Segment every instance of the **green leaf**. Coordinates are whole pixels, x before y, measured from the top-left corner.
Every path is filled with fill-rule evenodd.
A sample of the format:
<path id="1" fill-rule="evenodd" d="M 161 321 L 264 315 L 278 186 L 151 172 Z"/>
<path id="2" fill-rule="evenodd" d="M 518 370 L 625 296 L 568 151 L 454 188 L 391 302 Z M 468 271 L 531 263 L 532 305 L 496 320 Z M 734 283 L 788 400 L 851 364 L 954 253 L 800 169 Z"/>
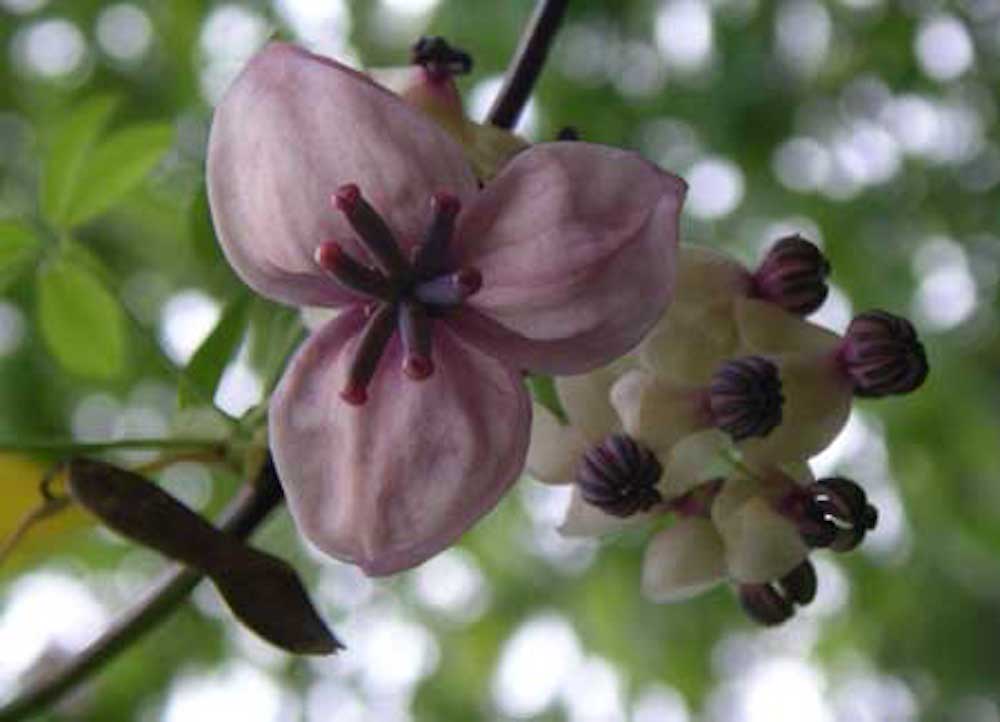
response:
<path id="1" fill-rule="evenodd" d="M 105 212 L 137 186 L 168 150 L 173 140 L 173 129 L 169 124 L 148 123 L 129 127 L 114 134 L 96 148 L 86 162 L 82 173 L 87 182 L 79 186 L 70 203 L 67 221 L 70 226 L 79 225 Z"/>
<path id="2" fill-rule="evenodd" d="M 186 367 L 185 378 L 179 389 L 179 407 L 184 408 L 195 404 L 200 401 L 212 399 L 226 367 L 237 352 L 245 333 L 248 322 L 251 297 L 247 295 L 241 295 L 227 306 L 216 326 L 197 350 Z"/>
<path id="3" fill-rule="evenodd" d="M 111 96 L 96 96 L 81 103 L 56 130 L 51 140 L 44 162 L 40 193 L 41 213 L 55 225 L 61 227 L 65 226 L 70 205 L 84 177 L 81 171 L 99 136 L 117 105 L 117 99 Z"/>
<path id="4" fill-rule="evenodd" d="M 30 228 L 15 222 L 0 222 L 0 289 L 2 289 L 20 273 L 28 267 L 32 259 L 36 256 L 41 244 L 40 240 Z"/>
<path id="5" fill-rule="evenodd" d="M 73 264 L 64 256 L 43 265 L 39 270 L 37 280 L 39 321 L 42 334 L 52 354 L 69 371 L 81 376 L 103 380 L 113 378 L 123 370 L 125 361 L 124 315 L 121 306 L 96 275 L 84 266 Z"/>
<path id="6" fill-rule="evenodd" d="M 564 424 L 568 423 L 568 418 L 562 406 L 552 377 L 543 375 L 530 375 L 526 379 L 529 390 L 534 400 L 549 410 Z"/>

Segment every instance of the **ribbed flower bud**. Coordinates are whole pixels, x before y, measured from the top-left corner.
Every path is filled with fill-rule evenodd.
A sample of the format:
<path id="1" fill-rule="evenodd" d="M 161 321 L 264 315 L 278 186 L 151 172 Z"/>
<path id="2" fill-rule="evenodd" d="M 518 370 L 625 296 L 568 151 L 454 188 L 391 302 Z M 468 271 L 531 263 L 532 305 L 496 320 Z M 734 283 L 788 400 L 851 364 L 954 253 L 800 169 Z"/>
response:
<path id="1" fill-rule="evenodd" d="M 876 508 L 870 504 L 864 491 L 857 483 L 842 477 L 831 477 L 821 479 L 807 488 L 798 490 L 784 500 L 781 506 L 782 513 L 795 522 L 804 541 L 811 547 L 827 547 L 838 552 L 845 552 L 856 548 L 863 540 L 867 532 L 875 528 L 878 516 Z"/>
<path id="2" fill-rule="evenodd" d="M 731 436 L 734 441 L 740 441 L 753 436 L 765 436 L 781 423 L 784 399 L 777 366 L 772 362 L 760 356 L 749 356 L 725 362 L 714 374 L 709 389 L 709 405 L 715 426 Z"/>
<path id="3" fill-rule="evenodd" d="M 855 395 L 866 397 L 878 397 L 895 394 L 905 394 L 919 387 L 926 379 L 929 369 L 925 351 L 911 323 L 905 319 L 881 310 L 873 310 L 855 317 L 849 324 L 841 350 L 841 357 L 844 369 L 853 382 Z"/>
<path id="4" fill-rule="evenodd" d="M 828 260 L 814 244 L 798 235 L 792 235 L 781 239 L 774 244 L 761 264 L 753 275 L 753 295 L 775 304 L 792 314 L 806 316 L 820 307 L 828 295 L 827 277 L 831 269 Z"/>
<path id="5" fill-rule="evenodd" d="M 815 570 L 810 561 L 806 560 L 775 582 L 762 584 L 741 584 L 737 591 L 742 608 L 752 619 L 766 626 L 774 626 L 782 623 L 793 617 L 796 606 L 805 606 L 814 600 L 817 589 L 817 578 Z"/>
<path id="6" fill-rule="evenodd" d="M 662 466 L 652 451 L 625 434 L 614 434 L 586 452 L 577 471 L 576 481 L 584 500 L 608 514 L 619 517 L 627 517 L 650 508 L 663 500 L 656 486 L 662 474 Z"/>

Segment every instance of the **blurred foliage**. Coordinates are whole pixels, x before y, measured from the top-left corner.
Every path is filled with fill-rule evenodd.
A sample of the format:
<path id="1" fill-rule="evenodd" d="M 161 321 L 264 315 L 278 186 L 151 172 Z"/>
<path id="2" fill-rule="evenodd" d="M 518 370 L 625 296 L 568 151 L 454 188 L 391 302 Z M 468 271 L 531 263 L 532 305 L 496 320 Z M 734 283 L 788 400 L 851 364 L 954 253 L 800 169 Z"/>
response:
<path id="1" fill-rule="evenodd" d="M 568 622 L 587 658 L 611 663 L 628 701 L 657 683 L 679 691 L 693 715 L 708 720 L 774 719 L 770 712 L 733 703 L 747 677 L 769 659 L 807 660 L 822 682 L 784 681 L 766 699 L 798 704 L 820 694 L 841 720 L 909 719 L 994 721 L 1000 718 L 1000 455 L 1000 338 L 997 333 L 1000 181 L 997 110 L 1000 69 L 1000 4 L 993 2 L 754 0 L 675 0 L 573 0 L 565 29 L 537 90 L 534 140 L 548 139 L 570 124 L 589 141 L 632 147 L 692 180 L 711 158 L 738 172 L 733 207 L 714 213 L 711 204 L 734 187 L 693 191 L 683 230 L 686 241 L 723 246 L 750 261 L 778 234 L 793 228 L 824 243 L 841 303 L 912 314 L 928 347 L 932 370 L 928 384 L 911 398 L 861 405 L 865 422 L 841 462 L 862 483 L 875 483 L 883 513 L 883 544 L 820 568 L 820 586 L 837 590 L 824 607 L 780 631 L 761 633 L 744 620 L 728 590 L 676 606 L 652 606 L 637 595 L 642 537 L 625 536 L 593 549 L 554 540 L 545 492 L 528 480 L 463 541 L 487 598 L 481 614 L 444 613 L 428 604 L 418 571 L 372 586 L 304 550 L 282 514 L 257 539 L 301 569 L 349 651 L 318 665 L 268 651 L 236 629 L 206 590 L 46 719 L 85 720 L 179 719 L 179 689 L 222 665 L 250 664 L 282 689 L 288 719 L 395 719 L 393 709 L 409 707 L 414 720 L 496 720 L 508 710 L 494 693 L 502 651 L 525 621 L 556 618 Z M 391 11 L 408 3 L 152 0 L 126 5 L 89 0 L 0 0 L 0 437 L 5 440 L 94 434 L 217 433 L 219 418 L 199 414 L 246 337 L 248 361 L 268 386 L 301 332 L 296 314 L 247 295 L 215 244 L 202 180 L 212 87 L 272 32 L 293 38 L 304 30 L 284 9 L 334 21 L 314 35 L 373 66 L 400 64 L 417 34 L 440 34 L 473 54 L 476 68 L 460 85 L 471 92 L 504 70 L 531 1 L 444 0 L 428 13 Z M 68 516 L 32 530 L 22 551 L 45 572 L 81 577 L 108 610 L 122 609 L 161 565 L 152 557 L 95 532 L 65 537 L 55 532 L 81 523 Z M 176 369 L 161 347 L 165 303 L 191 289 L 215 299 L 222 316 L 183 372 Z M 37 483 L 49 460 L 0 456 L 3 535 L 38 501 Z M 685 70 L 661 44 L 673 24 L 691 20 L 710 17 L 710 50 L 704 67 Z M 107 38 L 110 9 L 138 8 L 150 31 L 148 48 L 134 58 Z M 379 627 L 430 632 L 415 669 L 388 683 L 400 663 L 392 646 L 371 641 Z M 210 511 L 233 490 L 235 475 L 213 466 L 207 491 L 175 474 L 170 488 Z M 921 35 L 942 18 L 965 30 L 960 39 L 919 51 Z M 2 569 L 1 621 L 27 572 L 22 564 Z M 562 697 L 533 718 L 587 720 Z M 934 62 L 960 51 L 963 37 L 972 56 L 957 73 Z M 222 422 L 248 444 L 261 416 L 253 411 L 243 424 Z M 540 663 L 529 673 L 561 680 L 567 673 Z M 580 670 L 575 688 L 583 700 L 588 677 Z M 41 613 L 32 624 L 43 631 L 54 622 Z M 697 23 L 682 46 L 698 48 Z M 1 664 L 5 692 L 17 684 Z M 106 410 L 94 433 L 94 408 Z"/>

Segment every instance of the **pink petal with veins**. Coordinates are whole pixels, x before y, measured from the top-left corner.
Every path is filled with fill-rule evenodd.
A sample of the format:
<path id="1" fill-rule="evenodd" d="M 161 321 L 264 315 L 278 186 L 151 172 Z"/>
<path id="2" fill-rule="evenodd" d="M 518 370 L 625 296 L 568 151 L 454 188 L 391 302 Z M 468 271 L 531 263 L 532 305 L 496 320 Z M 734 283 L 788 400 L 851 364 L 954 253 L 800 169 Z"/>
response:
<path id="1" fill-rule="evenodd" d="M 678 219 L 686 188 L 685 183 L 631 152 L 579 142 L 539 144 L 514 157 L 459 219 L 456 254 L 458 265 L 477 267 L 483 274 L 483 289 L 469 301 L 473 308 L 502 328 L 490 331 L 479 319 L 471 318 L 469 326 L 493 352 L 528 370 L 559 374 L 580 373 L 606 363 L 632 349 L 660 317 L 672 295 L 678 237 Z"/>
<path id="2" fill-rule="evenodd" d="M 404 377 L 400 370 L 400 345 L 394 339 L 376 374 L 373 392 L 364 407 L 353 407 L 343 402 L 337 393 L 343 387 L 355 335 L 363 323 L 363 313 L 354 310 L 339 316 L 309 338 L 293 360 L 270 404 L 271 448 L 290 509 L 301 532 L 326 554 L 359 565 L 368 575 L 386 575 L 414 567 L 455 542 L 474 522 L 489 512 L 522 472 L 529 438 L 531 403 L 518 371 L 462 341 L 443 321 L 434 327 L 434 375 L 418 383 Z"/>
<path id="3" fill-rule="evenodd" d="M 429 195 L 436 190 L 448 190 L 465 202 L 477 192 L 476 181 L 459 145 L 426 116 L 354 70 L 289 45 L 275 43 L 258 53 L 230 88 L 215 113 L 209 145 L 207 167 L 209 197 L 218 237 L 229 262 L 248 285 L 274 300 L 295 305 L 340 306 L 357 298 L 321 272 L 312 258 L 319 243 L 335 239 L 359 259 L 364 257 L 345 218 L 331 207 L 330 198 L 343 184 L 353 183 L 388 222 L 405 250 L 420 240 L 430 216 Z"/>

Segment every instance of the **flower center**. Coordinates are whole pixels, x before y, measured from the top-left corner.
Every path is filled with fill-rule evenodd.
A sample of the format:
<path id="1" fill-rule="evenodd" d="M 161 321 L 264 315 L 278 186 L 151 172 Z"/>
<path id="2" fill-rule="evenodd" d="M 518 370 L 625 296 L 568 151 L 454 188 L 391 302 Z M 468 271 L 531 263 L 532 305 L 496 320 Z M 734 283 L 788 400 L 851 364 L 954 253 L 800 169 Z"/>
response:
<path id="1" fill-rule="evenodd" d="M 363 197 L 357 185 L 347 184 L 338 189 L 332 198 L 334 205 L 347 219 L 373 265 L 368 265 L 352 256 L 336 241 L 328 241 L 317 246 L 315 262 L 338 283 L 365 298 L 368 319 L 350 364 L 347 383 L 340 396 L 352 405 L 362 405 L 367 399 L 367 389 L 391 338 L 398 332 L 404 350 L 402 370 L 409 378 L 419 381 L 431 376 L 434 369 L 431 354 L 433 319 L 444 316 L 480 289 L 483 277 L 476 268 L 450 268 L 448 252 L 461 202 L 448 192 L 438 192 L 431 196 L 431 217 L 422 242 L 407 259 L 393 232 L 383 218 Z"/>

